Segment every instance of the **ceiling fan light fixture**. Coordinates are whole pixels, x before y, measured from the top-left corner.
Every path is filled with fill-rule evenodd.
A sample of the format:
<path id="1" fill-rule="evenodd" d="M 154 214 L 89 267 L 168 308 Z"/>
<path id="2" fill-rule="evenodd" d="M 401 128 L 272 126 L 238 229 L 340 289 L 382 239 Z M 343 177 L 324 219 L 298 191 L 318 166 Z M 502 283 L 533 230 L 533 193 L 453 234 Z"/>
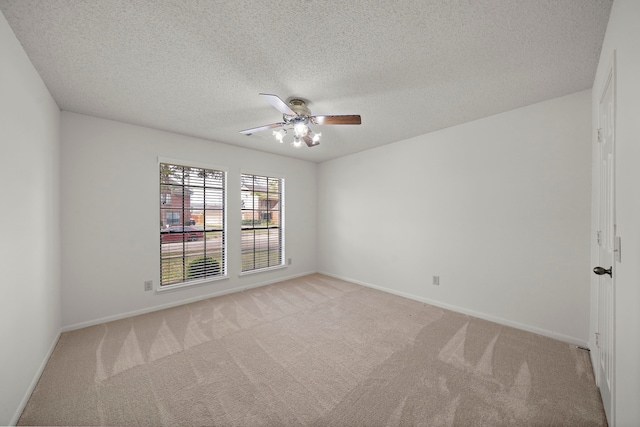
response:
<path id="1" fill-rule="evenodd" d="M 287 130 L 283 128 L 277 131 L 273 131 L 273 134 L 276 139 L 281 143 L 283 143 L 283 139 L 287 133 Z"/>
<path id="2" fill-rule="evenodd" d="M 293 143 L 292 145 L 296 148 L 298 148 L 302 146 L 302 142 L 301 138 L 296 135 L 295 137 L 294 135 Z"/>
<path id="3" fill-rule="evenodd" d="M 294 131 L 296 136 L 300 138 L 304 137 L 309 132 L 309 128 L 307 126 L 304 122 L 299 122 L 294 125 Z"/>
<path id="4" fill-rule="evenodd" d="M 313 133 L 312 140 L 314 143 L 318 143 L 320 139 L 321 135 L 321 133 L 319 132 L 317 133 Z"/>

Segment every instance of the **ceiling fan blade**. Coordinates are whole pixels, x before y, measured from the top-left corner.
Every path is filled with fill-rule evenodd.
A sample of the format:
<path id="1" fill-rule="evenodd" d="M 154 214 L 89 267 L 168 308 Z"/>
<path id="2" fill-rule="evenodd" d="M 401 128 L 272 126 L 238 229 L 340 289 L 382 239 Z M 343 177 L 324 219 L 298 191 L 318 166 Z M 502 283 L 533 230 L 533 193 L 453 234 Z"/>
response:
<path id="1" fill-rule="evenodd" d="M 319 125 L 361 125 L 361 115 L 325 115 L 323 116 L 314 116 L 310 117 L 312 123 Z"/>
<path id="2" fill-rule="evenodd" d="M 275 108 L 284 114 L 291 115 L 297 115 L 290 107 L 289 105 L 276 95 L 270 94 L 260 93 L 259 95 L 264 97 L 264 99 L 268 102 Z"/>
<path id="3" fill-rule="evenodd" d="M 305 135 L 303 138 L 308 147 L 311 147 L 319 145 L 319 142 L 317 141 L 313 141 L 313 140 L 309 135 Z"/>
<path id="4" fill-rule="evenodd" d="M 239 132 L 248 136 L 256 132 L 262 131 L 266 130 L 283 126 L 286 123 L 282 122 L 278 122 L 280 123 L 273 123 L 268 125 L 242 130 Z"/>

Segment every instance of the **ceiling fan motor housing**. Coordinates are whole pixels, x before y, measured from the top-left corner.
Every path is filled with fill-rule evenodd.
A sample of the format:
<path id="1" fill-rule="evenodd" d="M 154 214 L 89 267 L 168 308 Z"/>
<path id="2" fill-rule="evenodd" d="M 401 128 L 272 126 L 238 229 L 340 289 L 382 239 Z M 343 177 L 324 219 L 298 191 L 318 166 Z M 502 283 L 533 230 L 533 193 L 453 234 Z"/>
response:
<path id="1" fill-rule="evenodd" d="M 300 99 L 291 99 L 289 102 L 290 108 L 300 116 L 310 116 L 311 112 L 310 111 L 306 105 L 305 101 L 304 101 Z"/>

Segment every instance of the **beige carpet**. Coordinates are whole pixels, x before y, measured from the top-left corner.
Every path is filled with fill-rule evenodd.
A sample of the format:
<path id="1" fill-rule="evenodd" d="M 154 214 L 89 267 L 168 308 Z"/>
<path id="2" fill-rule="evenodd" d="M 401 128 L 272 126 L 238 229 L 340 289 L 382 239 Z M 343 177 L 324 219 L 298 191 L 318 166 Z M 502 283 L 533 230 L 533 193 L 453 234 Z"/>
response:
<path id="1" fill-rule="evenodd" d="M 21 418 L 20 425 L 44 425 L 343 426 L 599 426 L 607 424 L 594 380 L 588 352 L 555 340 L 445 310 L 318 274 L 63 334 Z"/>

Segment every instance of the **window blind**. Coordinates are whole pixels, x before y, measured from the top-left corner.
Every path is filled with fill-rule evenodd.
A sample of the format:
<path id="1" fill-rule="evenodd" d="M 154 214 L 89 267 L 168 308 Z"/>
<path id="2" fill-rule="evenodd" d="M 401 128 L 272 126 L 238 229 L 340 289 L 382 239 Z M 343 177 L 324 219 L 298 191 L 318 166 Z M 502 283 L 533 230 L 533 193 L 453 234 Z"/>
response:
<path id="1" fill-rule="evenodd" d="M 160 163 L 160 258 L 161 268 L 160 285 L 165 286 L 225 274 L 226 262 L 225 186 L 226 176 L 224 171 L 163 163 Z"/>
<path id="2" fill-rule="evenodd" d="M 242 203 L 241 214 L 241 251 L 242 257 L 241 268 L 242 272 L 262 269 L 277 266 L 284 264 L 283 243 L 283 190 L 284 180 L 280 178 L 256 175 L 241 174 L 241 199 Z"/>

